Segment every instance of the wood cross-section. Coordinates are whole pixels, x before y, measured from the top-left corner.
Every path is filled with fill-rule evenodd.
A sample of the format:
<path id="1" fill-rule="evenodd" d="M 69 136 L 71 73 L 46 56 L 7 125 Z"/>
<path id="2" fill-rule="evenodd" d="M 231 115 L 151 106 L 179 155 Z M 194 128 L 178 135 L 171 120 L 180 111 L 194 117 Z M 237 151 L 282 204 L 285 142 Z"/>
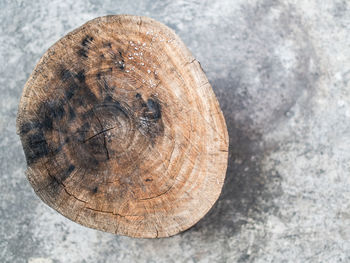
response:
<path id="1" fill-rule="evenodd" d="M 63 37 L 46 52 L 37 65 L 26 84 L 21 98 L 17 120 L 17 131 L 20 136 L 28 165 L 27 176 L 37 195 L 52 208 L 72 220 L 86 226 L 113 233 L 135 237 L 167 237 L 189 228 L 206 214 L 218 198 L 224 181 L 228 155 L 228 136 L 224 118 L 212 89 L 198 62 L 172 30 L 160 23 L 145 17 L 123 15 L 96 18 Z"/>

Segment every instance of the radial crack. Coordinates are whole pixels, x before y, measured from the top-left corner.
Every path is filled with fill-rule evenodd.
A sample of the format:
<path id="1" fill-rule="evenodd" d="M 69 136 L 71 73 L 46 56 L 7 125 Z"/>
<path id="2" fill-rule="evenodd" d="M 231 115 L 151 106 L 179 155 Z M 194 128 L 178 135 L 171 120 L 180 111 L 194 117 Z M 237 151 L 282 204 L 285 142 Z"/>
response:
<path id="1" fill-rule="evenodd" d="M 84 143 L 103 133 L 104 133 L 117 127 L 118 126 L 114 126 L 114 127 L 109 128 L 101 131 L 97 133 L 83 141 L 83 143 Z"/>

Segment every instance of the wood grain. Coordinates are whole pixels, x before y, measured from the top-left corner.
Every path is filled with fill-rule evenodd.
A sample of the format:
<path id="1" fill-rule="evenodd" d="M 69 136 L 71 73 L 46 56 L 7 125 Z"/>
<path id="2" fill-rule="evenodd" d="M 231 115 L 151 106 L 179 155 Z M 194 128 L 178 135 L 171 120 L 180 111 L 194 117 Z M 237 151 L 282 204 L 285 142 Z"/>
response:
<path id="1" fill-rule="evenodd" d="M 90 21 L 62 38 L 47 51 L 36 66 L 25 86 L 20 103 L 17 119 L 17 132 L 20 136 L 28 165 L 27 176 L 37 195 L 48 205 L 66 217 L 85 226 L 122 235 L 150 238 L 171 236 L 189 228 L 206 214 L 218 198 L 224 181 L 228 155 L 228 136 L 224 118 L 212 89 L 200 65 L 173 31 L 164 25 L 149 18 L 125 15 L 100 17 Z"/>

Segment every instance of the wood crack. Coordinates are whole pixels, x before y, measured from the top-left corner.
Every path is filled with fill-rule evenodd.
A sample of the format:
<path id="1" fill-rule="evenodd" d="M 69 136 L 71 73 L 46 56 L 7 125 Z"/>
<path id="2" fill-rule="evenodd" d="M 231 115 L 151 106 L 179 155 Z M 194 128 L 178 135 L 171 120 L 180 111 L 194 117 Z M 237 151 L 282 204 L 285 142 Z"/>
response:
<path id="1" fill-rule="evenodd" d="M 97 209 L 92 208 L 90 207 L 86 207 L 85 205 L 85 209 L 90 210 L 96 212 L 108 214 L 110 214 L 122 217 L 127 217 L 138 216 L 136 215 L 123 215 L 119 213 L 109 211 L 105 211 Z"/>
<path id="2" fill-rule="evenodd" d="M 84 140 L 83 143 L 84 143 L 103 133 L 104 133 L 117 127 L 118 126 L 116 126 L 106 129 L 103 130 Z"/>
<path id="3" fill-rule="evenodd" d="M 171 190 L 175 184 L 175 181 L 167 190 L 157 195 L 152 197 L 139 199 L 139 200 L 143 201 L 145 200 L 149 200 L 157 198 L 165 194 Z"/>

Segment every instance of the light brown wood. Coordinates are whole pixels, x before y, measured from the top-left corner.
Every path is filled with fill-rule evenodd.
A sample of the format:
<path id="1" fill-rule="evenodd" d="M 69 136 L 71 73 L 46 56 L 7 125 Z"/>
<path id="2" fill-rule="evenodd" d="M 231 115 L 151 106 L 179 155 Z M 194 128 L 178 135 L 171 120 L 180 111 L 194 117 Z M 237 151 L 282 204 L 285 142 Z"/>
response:
<path id="1" fill-rule="evenodd" d="M 123 15 L 96 18 L 68 34 L 56 43 L 44 54 L 26 83 L 20 103 L 17 119 L 17 131 L 20 136 L 28 164 L 27 176 L 37 195 L 48 205 L 66 217 L 85 226 L 122 235 L 151 238 L 171 236 L 189 228 L 205 215 L 218 198 L 224 181 L 228 155 L 228 136 L 224 118 L 212 89 L 198 62 L 172 30 L 160 23 L 145 17 Z"/>

